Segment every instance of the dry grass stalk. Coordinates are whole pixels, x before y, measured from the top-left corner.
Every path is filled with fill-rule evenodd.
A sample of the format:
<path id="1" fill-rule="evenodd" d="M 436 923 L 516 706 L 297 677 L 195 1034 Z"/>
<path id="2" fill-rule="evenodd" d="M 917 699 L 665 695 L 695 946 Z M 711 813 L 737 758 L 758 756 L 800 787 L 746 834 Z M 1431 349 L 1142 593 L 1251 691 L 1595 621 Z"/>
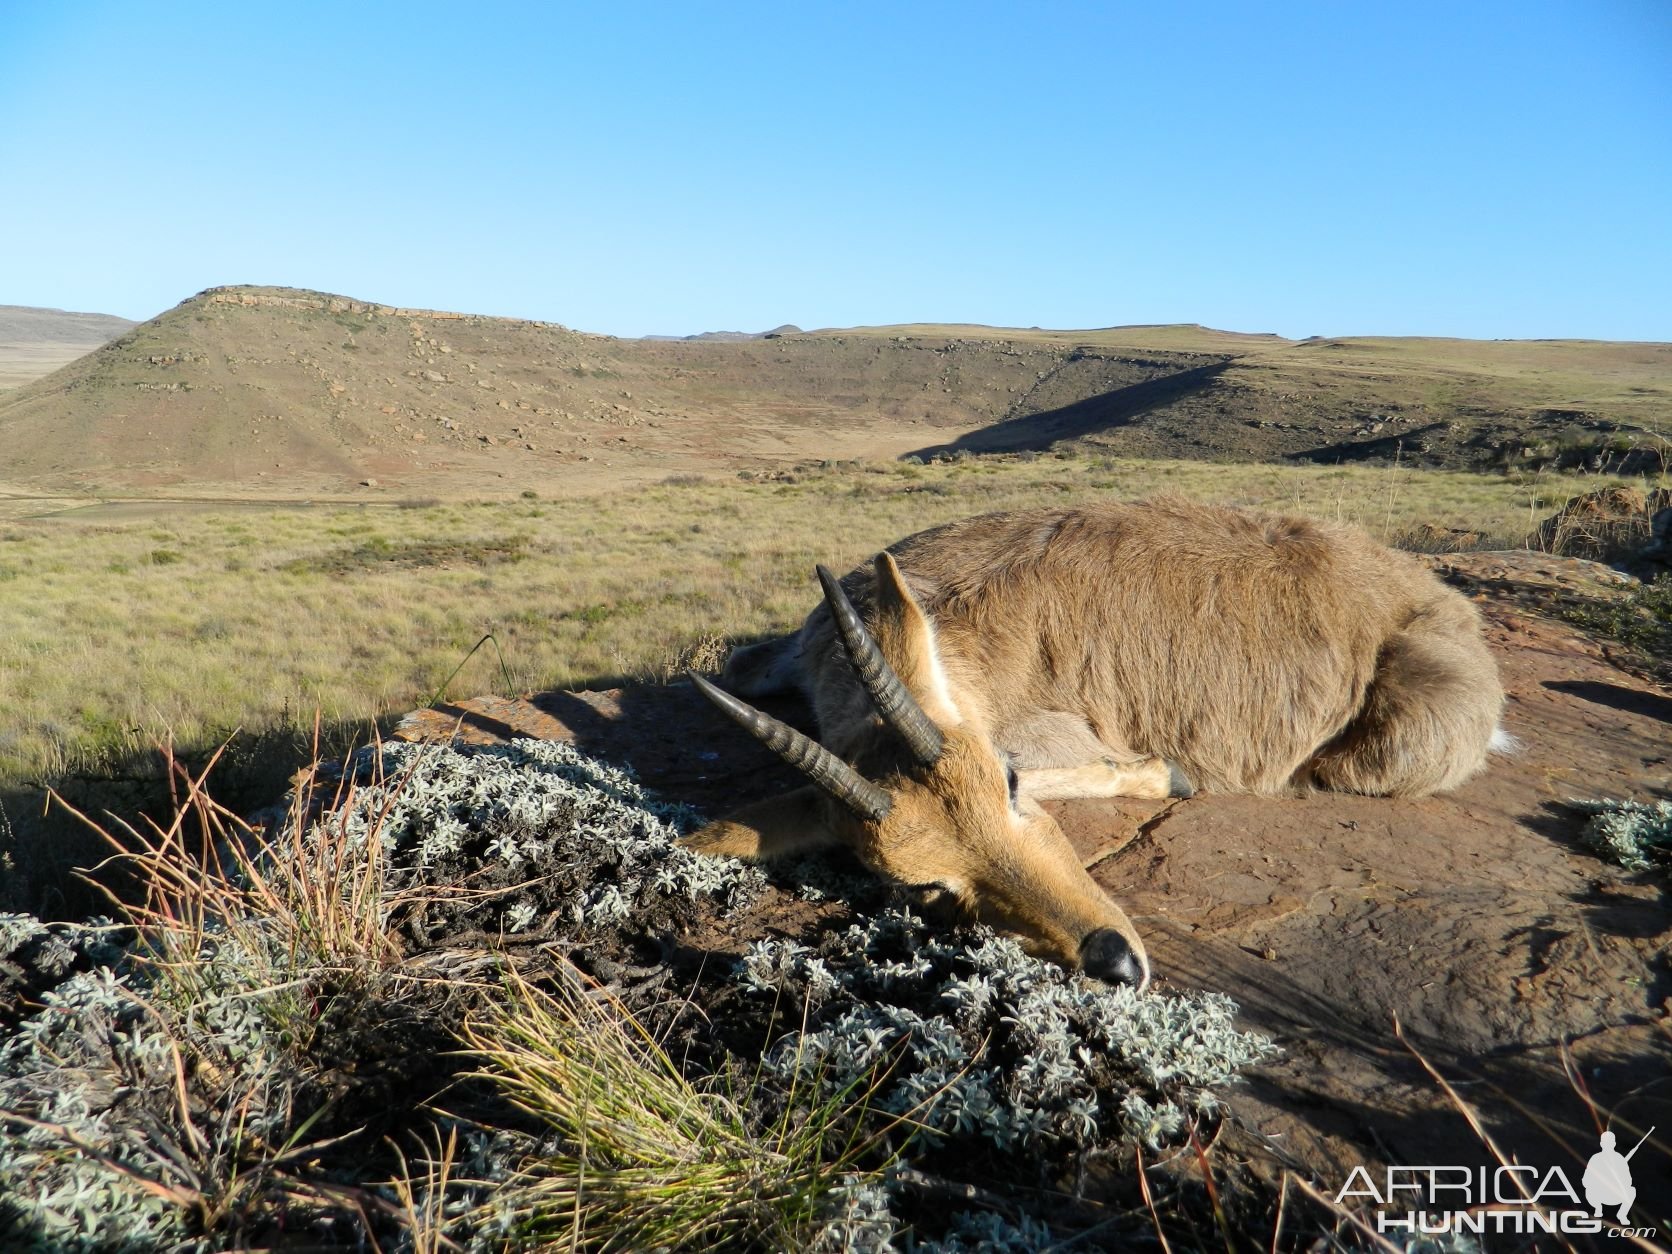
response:
<path id="1" fill-rule="evenodd" d="M 398 1219 L 410 1243 L 412 1254 L 445 1254 L 465 1248 L 447 1235 L 449 1220 L 446 1210 L 450 1184 L 455 1176 L 458 1164 L 458 1136 L 456 1127 L 451 1127 L 443 1141 L 439 1130 L 435 1130 L 435 1145 L 420 1162 L 421 1178 L 415 1178 L 413 1165 L 399 1145 L 390 1140 L 390 1148 L 399 1160 L 400 1170 L 388 1184 L 396 1196 Z"/>
<path id="2" fill-rule="evenodd" d="M 281 830 L 272 837 L 213 798 L 206 784 L 221 756 L 219 751 L 194 775 L 164 746 L 167 777 L 181 788 L 172 821 L 165 827 L 146 817 L 137 825 L 112 815 L 114 834 L 54 793 L 51 799 L 86 824 L 116 851 L 107 862 L 125 865 L 143 887 L 143 900 L 133 904 L 111 895 L 117 907 L 139 927 L 163 982 L 188 997 L 202 991 L 195 982 L 206 946 L 225 936 L 251 955 L 270 951 L 276 940 L 282 956 L 273 975 L 285 981 L 306 970 L 386 967 L 400 957 L 400 946 L 387 930 L 388 915 L 399 903 L 384 892 L 383 849 L 378 839 L 352 840 L 346 820 L 357 788 L 350 775 L 338 781 L 326 809 L 333 817 L 329 824 L 313 825 L 318 787 L 314 771 L 304 773 Z"/>

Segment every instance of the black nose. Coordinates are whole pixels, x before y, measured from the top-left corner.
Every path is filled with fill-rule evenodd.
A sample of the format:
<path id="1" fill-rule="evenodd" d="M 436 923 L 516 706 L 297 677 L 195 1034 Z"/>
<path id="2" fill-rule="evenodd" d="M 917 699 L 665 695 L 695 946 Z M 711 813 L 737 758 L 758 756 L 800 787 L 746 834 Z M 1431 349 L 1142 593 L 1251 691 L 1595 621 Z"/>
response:
<path id="1" fill-rule="evenodd" d="M 1101 928 L 1089 934 L 1082 942 L 1080 953 L 1081 964 L 1086 973 L 1109 984 L 1118 985 L 1124 984 L 1140 989 L 1147 981 L 1148 973 L 1144 962 L 1120 933 L 1110 928 Z"/>

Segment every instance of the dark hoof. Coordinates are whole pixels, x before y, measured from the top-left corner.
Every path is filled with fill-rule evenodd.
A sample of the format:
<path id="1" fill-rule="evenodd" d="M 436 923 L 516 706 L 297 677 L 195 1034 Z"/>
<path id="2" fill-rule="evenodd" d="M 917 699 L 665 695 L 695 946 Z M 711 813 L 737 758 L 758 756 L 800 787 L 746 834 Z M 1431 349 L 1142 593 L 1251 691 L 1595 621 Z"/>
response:
<path id="1" fill-rule="evenodd" d="M 1081 966 L 1087 974 L 1112 985 L 1128 985 L 1140 991 L 1149 981 L 1149 972 L 1146 962 L 1120 933 L 1110 928 L 1101 928 L 1087 935 L 1081 945 L 1080 956 Z"/>
<path id="2" fill-rule="evenodd" d="M 1175 798 L 1192 798 L 1195 794 L 1195 789 L 1183 772 L 1175 763 L 1168 762 L 1170 776 L 1169 795 Z"/>

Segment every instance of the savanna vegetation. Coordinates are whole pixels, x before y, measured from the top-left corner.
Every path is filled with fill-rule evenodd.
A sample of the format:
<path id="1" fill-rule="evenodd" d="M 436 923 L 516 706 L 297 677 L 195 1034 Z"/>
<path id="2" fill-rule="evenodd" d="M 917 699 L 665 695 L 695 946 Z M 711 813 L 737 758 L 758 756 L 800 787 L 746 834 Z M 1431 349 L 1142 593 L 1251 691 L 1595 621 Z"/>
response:
<path id="1" fill-rule="evenodd" d="M 754 477 L 677 476 L 647 490 L 558 501 L 412 502 L 405 506 L 168 512 L 116 523 L 15 517 L 0 524 L 0 798 L 12 836 L 10 904 L 35 907 L 66 861 L 94 852 L 70 834 L 55 842 L 46 868 L 27 833 L 39 822 L 40 787 L 56 785 L 96 812 L 156 801 L 155 746 L 169 739 L 188 762 L 233 738 L 219 774 L 230 801 L 248 807 L 270 800 L 312 751 L 316 713 L 333 752 L 381 721 L 443 696 L 604 684 L 716 660 L 721 642 L 792 629 L 809 605 L 813 563 L 844 568 L 909 532 L 972 512 L 1164 493 L 1348 520 L 1389 541 L 1419 548 L 1518 547 L 1570 496 L 1614 481 L 1594 475 L 1489 476 L 1403 467 L 1238 465 L 1025 455 L 928 463 L 820 463 Z"/>
<path id="2" fill-rule="evenodd" d="M 934 464 L 824 465 L 741 482 L 687 477 L 632 494 L 576 500 L 198 513 L 118 525 L 16 520 L 0 525 L 0 658 L 9 728 L 0 744 L 0 780 L 43 779 L 169 731 L 184 745 L 290 718 L 377 718 L 439 692 L 475 641 L 490 631 L 498 644 L 450 679 L 453 696 L 472 689 L 572 686 L 611 677 L 655 674 L 698 640 L 785 630 L 807 609 L 812 563 L 844 567 L 911 531 L 972 512 L 1165 493 L 1348 520 L 1389 541 L 1431 547 L 1464 532 L 1470 547 L 1519 546 L 1539 519 L 1574 493 L 1598 486 L 1595 477 L 1549 476 L 1524 481 L 1411 469 L 1273 467 L 1043 458 Z"/>

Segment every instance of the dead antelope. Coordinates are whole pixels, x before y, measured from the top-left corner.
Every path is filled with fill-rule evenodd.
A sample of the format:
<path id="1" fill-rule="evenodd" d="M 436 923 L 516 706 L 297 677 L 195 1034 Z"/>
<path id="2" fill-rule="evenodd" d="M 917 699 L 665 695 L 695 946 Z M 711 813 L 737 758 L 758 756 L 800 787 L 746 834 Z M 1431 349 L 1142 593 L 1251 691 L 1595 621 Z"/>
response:
<path id="1" fill-rule="evenodd" d="M 760 859 L 840 841 L 881 876 L 952 900 L 978 918 L 1019 935 L 1031 950 L 1107 980 L 1143 986 L 1150 975 L 1144 947 L 1128 918 L 1091 878 L 1041 800 L 1072 797 L 1189 795 L 1190 787 L 1278 795 L 1314 787 L 1405 798 L 1455 787 L 1481 769 L 1496 738 L 1503 694 L 1473 606 L 1415 561 L 1343 526 L 1169 500 L 988 514 L 909 536 L 839 582 L 819 567 L 825 598 L 795 635 L 734 651 L 721 682 L 743 697 L 800 688 L 813 702 L 823 746 L 693 675 L 715 703 L 811 780 L 811 786 L 747 807 L 691 836 L 695 849 Z"/>

